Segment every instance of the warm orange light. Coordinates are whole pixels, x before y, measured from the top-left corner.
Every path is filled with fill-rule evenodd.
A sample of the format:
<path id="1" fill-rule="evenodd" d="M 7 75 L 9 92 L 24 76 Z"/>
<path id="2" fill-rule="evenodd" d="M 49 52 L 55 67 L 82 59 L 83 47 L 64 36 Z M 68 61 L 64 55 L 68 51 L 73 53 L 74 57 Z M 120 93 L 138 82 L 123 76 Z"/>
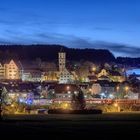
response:
<path id="1" fill-rule="evenodd" d="M 116 87 L 117 91 L 121 88 L 119 86 Z"/>
<path id="2" fill-rule="evenodd" d="M 89 91 L 91 92 L 92 90 L 90 87 Z"/>
<path id="3" fill-rule="evenodd" d="M 118 103 L 114 103 L 114 106 L 117 107 L 118 107 Z"/>
<path id="4" fill-rule="evenodd" d="M 67 109 L 68 107 L 68 103 L 64 103 L 62 106 L 63 109 Z"/>
<path id="5" fill-rule="evenodd" d="M 71 87 L 67 86 L 67 90 L 71 89 L 69 88 Z"/>
<path id="6" fill-rule="evenodd" d="M 96 71 L 96 67 L 93 67 L 92 70 L 93 71 L 95 72 Z"/>
<path id="7" fill-rule="evenodd" d="M 12 104 L 11 107 L 14 107 L 14 104 Z"/>
<path id="8" fill-rule="evenodd" d="M 129 87 L 127 85 L 125 88 L 125 91 L 128 91 L 129 89 Z"/>

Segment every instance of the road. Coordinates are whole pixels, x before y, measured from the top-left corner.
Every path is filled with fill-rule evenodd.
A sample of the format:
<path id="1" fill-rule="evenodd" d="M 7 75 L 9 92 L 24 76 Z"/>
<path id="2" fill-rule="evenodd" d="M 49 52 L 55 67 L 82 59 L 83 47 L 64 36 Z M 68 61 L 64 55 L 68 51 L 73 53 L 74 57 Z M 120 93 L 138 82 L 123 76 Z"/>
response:
<path id="1" fill-rule="evenodd" d="M 5 116 L 3 121 L 0 122 L 0 130 L 2 136 L 20 137 L 25 138 L 29 136 L 34 137 L 43 137 L 45 136 L 46 138 L 51 137 L 52 139 L 56 139 L 77 138 L 81 137 L 86 139 L 91 137 L 95 139 L 112 139 L 117 138 L 119 139 L 128 137 L 133 139 L 140 135 L 140 113 L 105 113 L 107 114 L 93 115 L 58 115 L 52 114 L 54 115 L 13 115 Z"/>

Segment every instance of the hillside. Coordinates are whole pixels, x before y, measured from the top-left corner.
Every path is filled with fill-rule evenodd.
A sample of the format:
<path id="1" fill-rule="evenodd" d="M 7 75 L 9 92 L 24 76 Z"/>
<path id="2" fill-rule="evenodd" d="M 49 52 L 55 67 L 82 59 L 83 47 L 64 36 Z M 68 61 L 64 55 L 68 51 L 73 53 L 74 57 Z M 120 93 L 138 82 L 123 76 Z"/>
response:
<path id="1" fill-rule="evenodd" d="M 113 62 L 115 61 L 115 57 L 114 56 L 111 52 L 107 50 L 97 49 L 80 49 L 68 48 L 64 46 L 58 45 L 0 45 L 0 60 L 11 59 L 11 58 L 15 59 L 24 60 L 33 60 L 37 58 L 41 58 L 42 60 L 49 61 L 53 61 L 57 60 L 58 54 L 58 53 L 62 48 L 67 54 L 67 59 L 71 61 L 78 61 L 82 60 L 96 62 L 98 63 L 103 62 Z"/>

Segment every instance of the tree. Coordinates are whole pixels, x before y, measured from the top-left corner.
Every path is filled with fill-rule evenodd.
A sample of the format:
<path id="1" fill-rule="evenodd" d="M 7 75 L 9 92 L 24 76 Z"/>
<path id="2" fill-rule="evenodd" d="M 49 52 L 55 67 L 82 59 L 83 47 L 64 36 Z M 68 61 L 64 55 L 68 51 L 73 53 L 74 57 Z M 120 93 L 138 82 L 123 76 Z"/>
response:
<path id="1" fill-rule="evenodd" d="M 4 105 L 6 105 L 7 99 L 7 91 L 5 87 L 0 87 L 0 120 L 2 120 L 2 116 L 3 110 Z"/>
<path id="2" fill-rule="evenodd" d="M 83 110 L 85 107 L 86 106 L 83 92 L 81 90 L 77 93 L 73 93 L 72 95 L 72 99 L 71 104 L 72 109 L 77 110 Z"/>

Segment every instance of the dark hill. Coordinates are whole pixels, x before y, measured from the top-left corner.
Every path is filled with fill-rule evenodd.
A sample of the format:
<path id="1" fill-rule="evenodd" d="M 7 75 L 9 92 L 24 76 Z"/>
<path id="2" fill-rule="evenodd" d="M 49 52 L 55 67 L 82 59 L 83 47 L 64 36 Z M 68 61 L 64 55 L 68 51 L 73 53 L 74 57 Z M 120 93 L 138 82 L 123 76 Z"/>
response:
<path id="1" fill-rule="evenodd" d="M 96 62 L 100 63 L 101 62 L 113 62 L 115 61 L 115 57 L 114 56 L 111 52 L 107 50 L 95 49 L 80 49 L 68 48 L 64 46 L 58 45 L 0 45 L 0 60 L 11 59 L 11 58 L 16 59 L 24 60 L 23 59 L 29 60 L 33 60 L 37 58 L 41 58 L 42 60 L 53 61 L 57 59 L 58 55 L 58 53 L 61 49 L 62 48 L 67 54 L 67 59 L 71 61 L 78 61 L 82 60 Z"/>

